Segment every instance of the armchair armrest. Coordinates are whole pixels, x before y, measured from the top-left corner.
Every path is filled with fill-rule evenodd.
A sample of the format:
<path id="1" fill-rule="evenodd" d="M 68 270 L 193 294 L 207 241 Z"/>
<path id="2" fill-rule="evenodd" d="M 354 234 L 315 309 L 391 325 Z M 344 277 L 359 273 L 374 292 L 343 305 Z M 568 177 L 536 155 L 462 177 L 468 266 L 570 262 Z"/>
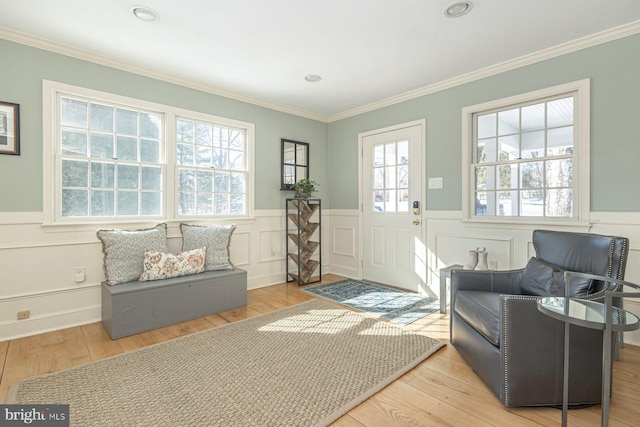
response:
<path id="1" fill-rule="evenodd" d="M 475 270 L 453 270 L 451 273 L 451 282 L 452 294 L 459 290 L 465 290 L 486 291 L 509 294 L 520 294 L 519 289 L 522 276 L 524 269 L 510 270 L 499 271 L 483 270 L 479 271 Z"/>

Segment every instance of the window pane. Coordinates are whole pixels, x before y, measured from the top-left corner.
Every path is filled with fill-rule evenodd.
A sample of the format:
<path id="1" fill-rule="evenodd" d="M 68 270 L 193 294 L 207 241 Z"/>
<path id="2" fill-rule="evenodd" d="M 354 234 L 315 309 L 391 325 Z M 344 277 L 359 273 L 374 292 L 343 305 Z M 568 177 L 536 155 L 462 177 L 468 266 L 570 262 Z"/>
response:
<path id="1" fill-rule="evenodd" d="M 115 191 L 93 190 L 91 193 L 91 216 L 114 216 L 115 212 Z"/>
<path id="2" fill-rule="evenodd" d="M 213 145 L 213 127 L 210 125 L 199 123 L 196 126 L 196 144 L 200 145 L 209 146 L 209 147 Z"/>
<path id="3" fill-rule="evenodd" d="M 67 98 L 61 98 L 61 117 L 60 121 L 62 126 L 71 126 L 75 127 L 86 128 L 88 121 L 88 103 L 83 101 L 75 100 Z"/>
<path id="4" fill-rule="evenodd" d="M 533 105 L 522 107 L 522 132 L 525 132 L 544 129 L 545 125 L 544 103 L 541 103 Z"/>
<path id="5" fill-rule="evenodd" d="M 513 189 L 518 188 L 518 183 L 517 179 L 518 175 L 518 169 L 517 165 L 513 164 L 514 165 L 504 165 L 498 166 L 498 189 Z"/>
<path id="6" fill-rule="evenodd" d="M 502 191 L 498 193 L 498 203 L 497 216 L 517 216 L 519 207 L 518 200 L 518 191 L 514 190 L 515 191 Z"/>
<path id="7" fill-rule="evenodd" d="M 90 157 L 97 158 L 107 158 L 111 159 L 114 158 L 114 138 L 112 134 L 107 134 L 93 133 L 93 131 L 90 135 Z"/>
<path id="8" fill-rule="evenodd" d="M 487 193 L 485 192 L 476 192 L 475 211 L 475 215 L 480 216 L 488 215 L 487 214 Z"/>
<path id="9" fill-rule="evenodd" d="M 217 172 L 216 170 L 214 184 L 215 192 L 223 192 L 228 193 L 230 190 L 230 174 L 227 172 Z"/>
<path id="10" fill-rule="evenodd" d="M 522 158 L 525 159 L 539 158 L 544 156 L 544 131 L 537 131 L 539 132 L 534 132 L 522 134 Z"/>
<path id="11" fill-rule="evenodd" d="M 390 167 L 386 167 L 385 170 L 385 188 L 395 188 L 396 186 L 396 169 L 395 165 Z"/>
<path id="12" fill-rule="evenodd" d="M 213 204 L 213 193 L 206 193 L 204 194 L 197 194 L 197 214 L 201 215 L 212 214 L 214 213 Z"/>
<path id="13" fill-rule="evenodd" d="M 376 168 L 373 170 L 374 178 L 374 188 L 377 189 L 383 189 L 384 187 L 384 168 Z"/>
<path id="14" fill-rule="evenodd" d="M 512 110 L 500 111 L 498 114 L 498 135 L 507 135 L 521 132 L 520 131 L 520 116 L 520 108 L 510 109 Z"/>
<path id="15" fill-rule="evenodd" d="M 558 160 L 550 160 L 546 162 L 546 178 L 547 180 L 546 187 L 571 187 L 573 182 L 572 179 L 572 159 L 560 159 Z"/>
<path id="16" fill-rule="evenodd" d="M 573 195 L 571 189 L 553 189 L 547 191 L 546 215 L 552 217 L 571 217 L 573 214 Z"/>
<path id="17" fill-rule="evenodd" d="M 62 163 L 62 187 L 88 187 L 88 175 L 89 165 L 87 161 L 63 160 Z"/>
<path id="18" fill-rule="evenodd" d="M 386 190 L 385 193 L 385 211 L 388 212 L 395 212 L 397 211 L 396 204 L 396 191 L 394 190 Z"/>
<path id="19" fill-rule="evenodd" d="M 408 212 L 409 210 L 409 197 L 408 190 L 398 190 L 397 195 L 398 193 L 398 212 Z"/>
<path id="20" fill-rule="evenodd" d="M 245 149 L 244 136 L 244 132 L 239 130 L 233 130 L 233 129 L 229 131 L 229 148 L 236 149 L 244 151 Z M 298 160 L 298 163 L 305 164 L 306 162 L 305 156 L 298 156 L 303 158 Z"/>
<path id="21" fill-rule="evenodd" d="M 138 206 L 138 192 L 132 191 L 117 191 L 117 205 L 118 203 L 117 214 L 120 215 L 124 215 L 128 216 L 133 215 L 138 215 L 139 211 Z"/>
<path id="22" fill-rule="evenodd" d="M 384 191 L 380 190 L 378 191 L 374 191 L 373 194 L 374 205 L 373 210 L 377 212 L 383 212 L 385 211 L 384 206 Z"/>
<path id="23" fill-rule="evenodd" d="M 161 118 L 159 115 L 155 114 L 140 112 L 140 136 L 148 138 L 159 139 L 160 137 Z"/>
<path id="24" fill-rule="evenodd" d="M 484 167 L 476 167 L 476 190 L 492 190 L 496 188 L 496 181 L 495 176 L 496 166 L 488 166 Z"/>
<path id="25" fill-rule="evenodd" d="M 213 171 L 208 171 L 198 170 L 197 173 L 197 190 L 199 193 L 202 192 L 213 193 Z"/>
<path id="26" fill-rule="evenodd" d="M 520 135 L 515 135 L 513 136 L 508 136 L 502 137 L 498 139 L 498 161 L 506 161 L 515 160 L 520 158 Z"/>
<path id="27" fill-rule="evenodd" d="M 548 102 L 547 107 L 547 127 L 554 127 L 574 124 L 573 117 L 574 113 L 573 106 L 573 97 L 569 97 Z"/>
<path id="28" fill-rule="evenodd" d="M 219 169 L 228 169 L 228 150 L 226 149 L 218 149 L 217 147 L 214 151 L 213 167 Z"/>
<path id="29" fill-rule="evenodd" d="M 231 173 L 231 193 L 246 193 L 246 178 L 245 174 L 241 173 Z"/>
<path id="30" fill-rule="evenodd" d="M 212 151 L 211 147 L 201 146 L 196 146 L 196 165 L 202 167 L 210 167 L 212 164 Z"/>
<path id="31" fill-rule="evenodd" d="M 543 162 L 527 162 L 520 165 L 521 174 L 520 187 L 524 189 L 541 188 L 543 187 Z"/>
<path id="32" fill-rule="evenodd" d="M 245 170 L 245 160 L 244 153 L 239 151 L 229 150 L 229 168 L 233 170 Z M 305 168 L 300 168 L 301 170 L 305 170 Z M 305 177 L 302 174 L 301 177 Z M 301 163 L 304 164 L 304 162 Z"/>
<path id="33" fill-rule="evenodd" d="M 232 194 L 231 197 L 231 205 L 230 214 L 240 215 L 246 213 L 245 203 L 245 199 L 244 195 L 236 195 Z"/>
<path id="34" fill-rule="evenodd" d="M 497 161 L 496 144 L 496 138 L 492 138 L 488 139 L 478 140 L 477 159 L 477 163 L 495 162 Z"/>
<path id="35" fill-rule="evenodd" d="M 113 189 L 115 184 L 115 164 L 111 163 L 91 162 L 91 188 L 108 188 Z"/>
<path id="36" fill-rule="evenodd" d="M 396 163 L 396 145 L 395 143 L 385 144 L 385 165 L 395 165 Z"/>
<path id="37" fill-rule="evenodd" d="M 194 129 L 195 123 L 191 121 L 181 120 L 183 119 L 178 119 L 176 125 L 176 130 L 177 142 L 185 142 L 194 143 Z"/>
<path id="38" fill-rule="evenodd" d="M 113 132 L 114 128 L 114 108 L 109 106 L 97 104 L 91 104 L 91 129 L 98 131 Z"/>
<path id="39" fill-rule="evenodd" d="M 145 190 L 158 190 L 158 191 L 162 189 L 162 169 L 159 167 L 152 167 L 142 166 L 142 189 Z"/>
<path id="40" fill-rule="evenodd" d="M 194 145 L 182 144 L 178 144 L 177 149 L 177 161 L 179 165 L 194 165 L 195 158 L 194 149 Z"/>
<path id="41" fill-rule="evenodd" d="M 80 156 L 87 156 L 87 132 L 69 129 L 63 129 L 61 135 L 61 152 L 63 155 Z"/>
<path id="42" fill-rule="evenodd" d="M 152 163 L 156 163 L 160 162 L 160 140 L 154 140 L 140 139 L 141 148 L 140 157 L 140 161 L 145 162 Z"/>
<path id="43" fill-rule="evenodd" d="M 191 192 L 195 192 L 196 188 L 196 171 L 191 169 L 179 169 L 179 191 L 182 192 L 188 191 Z"/>
<path id="44" fill-rule="evenodd" d="M 532 216 L 539 217 L 544 215 L 544 196 L 543 198 L 544 190 L 538 190 L 536 191 L 522 191 L 520 203 L 521 215 L 526 216 Z"/>
<path id="45" fill-rule="evenodd" d="M 230 212 L 230 204 L 229 200 L 230 198 L 228 194 L 216 194 L 215 199 L 215 214 L 220 215 L 228 215 Z"/>
<path id="46" fill-rule="evenodd" d="M 477 138 L 479 139 L 496 136 L 496 125 L 497 115 L 494 113 L 490 114 L 477 116 Z"/>
<path id="47" fill-rule="evenodd" d="M 156 216 L 161 215 L 162 211 L 161 202 L 162 198 L 160 192 L 145 192 L 143 191 L 141 195 L 142 199 L 141 210 L 142 215 L 152 216 Z"/>
<path id="48" fill-rule="evenodd" d="M 223 148 L 228 148 L 229 144 L 228 136 L 229 130 L 225 128 L 214 126 L 213 131 L 213 135 L 214 139 L 213 141 L 214 147 Z"/>
<path id="49" fill-rule="evenodd" d="M 88 190 L 84 190 L 62 189 L 61 195 L 62 197 L 62 217 L 86 217 L 88 214 Z"/>
<path id="50" fill-rule="evenodd" d="M 179 192 L 179 200 L 178 213 L 181 215 L 196 215 L 196 210 L 195 193 L 188 192 Z"/>
<path id="51" fill-rule="evenodd" d="M 397 187 L 400 188 L 408 188 L 409 184 L 409 173 L 408 166 L 406 165 L 400 165 L 398 168 L 398 183 Z"/>
<path id="52" fill-rule="evenodd" d="M 400 164 L 405 165 L 409 163 L 409 160 L 408 141 L 406 140 L 402 141 L 397 142 L 397 163 Z"/>
<path id="53" fill-rule="evenodd" d="M 116 115 L 116 129 L 118 134 L 130 135 L 134 136 L 138 136 L 138 112 L 132 110 L 122 109 L 118 108 Z"/>
<path id="54" fill-rule="evenodd" d="M 140 184 L 140 168 L 136 165 L 123 165 L 121 164 L 117 166 L 117 185 L 119 189 L 138 189 Z M 137 192 L 136 195 L 136 201 L 137 199 Z"/>
<path id="55" fill-rule="evenodd" d="M 137 138 L 129 137 L 117 136 L 117 156 L 118 160 L 127 160 L 138 161 L 138 155 L 137 151 L 138 142 Z"/>
<path id="56" fill-rule="evenodd" d="M 373 156 L 374 157 L 373 162 L 374 167 L 380 167 L 384 165 L 384 147 L 383 145 L 379 145 L 374 147 Z"/>
<path id="57" fill-rule="evenodd" d="M 564 127 L 552 129 L 549 129 L 547 133 L 547 156 L 564 155 L 569 155 L 573 154 L 573 126 L 568 127 Z"/>

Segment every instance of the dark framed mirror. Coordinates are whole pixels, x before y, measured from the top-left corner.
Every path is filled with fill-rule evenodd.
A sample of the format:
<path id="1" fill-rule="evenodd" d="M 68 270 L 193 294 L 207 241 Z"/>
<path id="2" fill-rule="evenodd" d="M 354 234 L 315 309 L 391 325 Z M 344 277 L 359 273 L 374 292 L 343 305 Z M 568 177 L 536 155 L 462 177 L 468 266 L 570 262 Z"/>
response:
<path id="1" fill-rule="evenodd" d="M 309 143 L 294 141 L 286 139 L 281 139 L 281 190 L 293 190 L 295 183 L 301 179 L 309 178 Z"/>

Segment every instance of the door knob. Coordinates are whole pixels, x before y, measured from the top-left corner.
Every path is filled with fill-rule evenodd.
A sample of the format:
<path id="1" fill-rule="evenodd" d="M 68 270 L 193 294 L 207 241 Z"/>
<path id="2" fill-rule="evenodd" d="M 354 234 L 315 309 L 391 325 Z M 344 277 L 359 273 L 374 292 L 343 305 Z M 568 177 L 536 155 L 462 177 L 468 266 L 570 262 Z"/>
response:
<path id="1" fill-rule="evenodd" d="M 420 225 L 420 221 L 419 219 L 415 219 L 414 221 L 413 219 L 413 224 L 416 225 Z"/>

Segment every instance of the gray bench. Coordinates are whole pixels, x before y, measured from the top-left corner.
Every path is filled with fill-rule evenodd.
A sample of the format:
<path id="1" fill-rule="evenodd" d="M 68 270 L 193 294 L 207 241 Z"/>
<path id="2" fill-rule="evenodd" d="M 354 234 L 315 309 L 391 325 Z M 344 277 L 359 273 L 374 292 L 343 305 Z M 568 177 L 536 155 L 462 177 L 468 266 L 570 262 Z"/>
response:
<path id="1" fill-rule="evenodd" d="M 114 339 L 229 310 L 247 305 L 247 272 L 241 269 L 219 271 L 210 271 L 194 275 L 144 282 L 133 281 L 112 286 L 102 282 L 102 322 L 109 335 Z"/>

